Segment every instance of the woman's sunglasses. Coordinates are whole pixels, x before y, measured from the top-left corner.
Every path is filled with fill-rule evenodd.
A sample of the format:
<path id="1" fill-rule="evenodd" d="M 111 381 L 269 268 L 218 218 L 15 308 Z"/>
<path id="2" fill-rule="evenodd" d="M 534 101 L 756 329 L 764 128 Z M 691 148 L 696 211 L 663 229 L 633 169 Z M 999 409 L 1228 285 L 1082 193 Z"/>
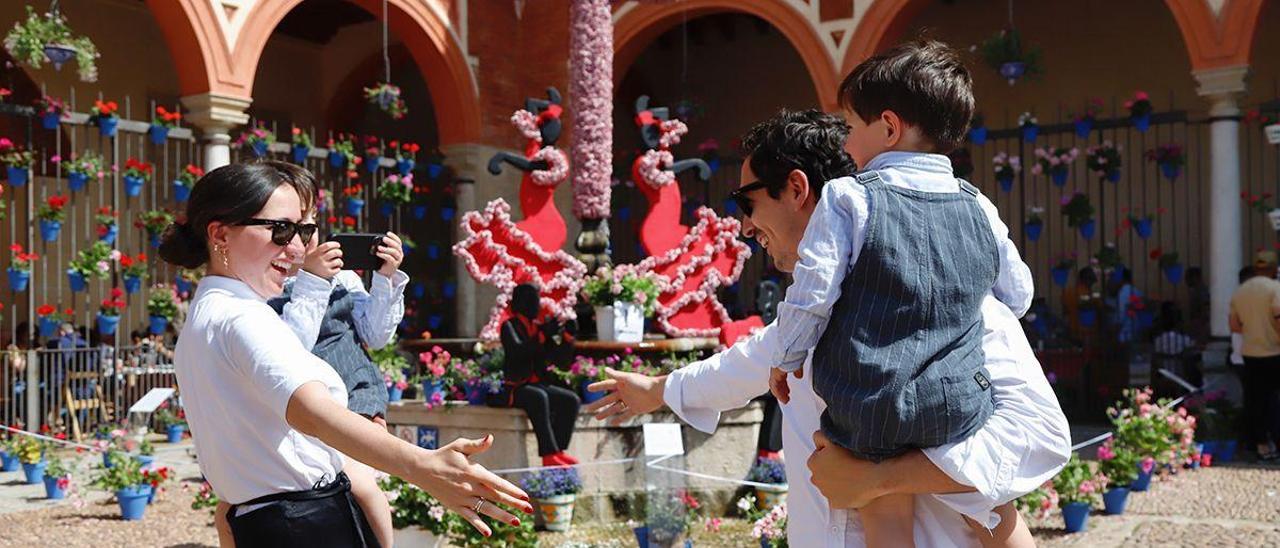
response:
<path id="1" fill-rule="evenodd" d="M 768 185 L 762 181 L 757 181 L 744 185 L 732 191 L 729 196 L 735 203 L 740 211 L 742 211 L 744 217 L 750 217 L 753 212 L 753 203 L 751 199 L 747 197 L 747 194 L 753 191 L 767 188 Z"/>
<path id="2" fill-rule="evenodd" d="M 308 245 L 318 229 L 318 225 L 313 223 L 305 224 L 281 220 L 261 219 L 251 218 L 235 224 L 242 226 L 269 226 L 271 230 L 271 238 L 273 243 L 280 246 L 288 246 L 295 236 L 300 236 L 303 245 Z"/>

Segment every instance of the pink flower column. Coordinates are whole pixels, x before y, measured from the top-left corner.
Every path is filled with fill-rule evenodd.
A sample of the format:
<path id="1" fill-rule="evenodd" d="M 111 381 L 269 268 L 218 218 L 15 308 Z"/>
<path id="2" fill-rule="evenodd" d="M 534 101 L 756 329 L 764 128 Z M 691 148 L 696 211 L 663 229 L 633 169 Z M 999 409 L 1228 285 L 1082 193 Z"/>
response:
<path id="1" fill-rule="evenodd" d="M 570 106 L 574 116 L 574 130 L 572 148 L 572 186 L 574 195 L 573 214 L 584 223 L 576 244 L 581 257 L 593 271 L 598 262 L 607 263 L 607 232 L 602 225 L 610 214 L 610 178 L 612 170 L 612 104 L 613 34 L 610 0 L 574 0 L 571 5 L 570 68 Z"/>

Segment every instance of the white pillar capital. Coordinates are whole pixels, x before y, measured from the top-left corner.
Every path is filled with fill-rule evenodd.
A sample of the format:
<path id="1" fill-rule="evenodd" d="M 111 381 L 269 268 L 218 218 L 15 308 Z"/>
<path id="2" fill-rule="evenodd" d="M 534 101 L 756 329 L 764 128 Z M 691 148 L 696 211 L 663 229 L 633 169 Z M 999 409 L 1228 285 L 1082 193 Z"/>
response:
<path id="1" fill-rule="evenodd" d="M 1214 118 L 1223 117 L 1235 117 L 1241 114 L 1237 99 L 1247 91 L 1246 79 L 1249 73 L 1249 65 L 1239 65 L 1198 70 L 1191 72 L 1199 85 L 1197 93 L 1210 101 L 1209 115 Z"/>
<path id="2" fill-rule="evenodd" d="M 253 99 L 242 97 L 212 93 L 184 96 L 180 100 L 188 112 L 185 118 L 200 130 L 200 139 L 203 144 L 204 158 L 204 168 L 208 171 L 230 164 L 230 137 L 229 133 L 231 129 L 248 123 L 249 117 L 246 111 Z"/>

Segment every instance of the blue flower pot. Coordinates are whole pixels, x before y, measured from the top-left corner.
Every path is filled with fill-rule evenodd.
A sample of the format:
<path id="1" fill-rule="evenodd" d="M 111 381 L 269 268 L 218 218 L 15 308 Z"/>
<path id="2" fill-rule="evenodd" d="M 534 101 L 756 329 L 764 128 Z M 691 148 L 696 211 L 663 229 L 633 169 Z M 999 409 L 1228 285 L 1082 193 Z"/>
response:
<path id="1" fill-rule="evenodd" d="M 11 185 L 15 187 L 22 187 L 28 182 L 30 173 L 29 168 L 9 166 L 7 169 L 7 178 Z"/>
<path id="2" fill-rule="evenodd" d="M 1087 519 L 1091 509 L 1089 504 L 1081 502 L 1073 502 L 1062 505 L 1061 509 L 1065 524 L 1065 531 L 1068 533 L 1075 533 L 1083 531 L 1087 528 Z"/>
<path id="3" fill-rule="evenodd" d="M 39 333 L 42 338 L 51 338 L 56 332 L 59 325 L 59 321 L 46 317 L 42 317 L 38 319 L 39 329 Z"/>
<path id="4" fill-rule="evenodd" d="M 365 155 L 363 164 L 368 173 L 376 173 L 380 167 L 379 162 L 382 156 L 378 155 Z"/>
<path id="5" fill-rule="evenodd" d="M 975 145 L 982 145 L 986 142 L 988 130 L 986 127 L 971 127 L 968 133 L 970 142 Z"/>
<path id="6" fill-rule="evenodd" d="M 440 215 L 443 221 L 450 221 L 455 217 L 455 212 L 454 208 L 450 207 L 442 207 Z"/>
<path id="7" fill-rule="evenodd" d="M 175 281 L 178 293 L 189 293 L 192 288 L 192 282 L 186 280 L 182 276 L 178 275 L 179 276 L 175 276 Z"/>
<path id="8" fill-rule="evenodd" d="M 395 211 L 396 205 L 391 202 L 384 202 L 386 201 L 380 203 L 380 212 L 383 216 L 388 217 L 392 216 Z"/>
<path id="9" fill-rule="evenodd" d="M 1137 325 L 1140 330 L 1150 329 L 1154 324 L 1154 314 L 1152 311 L 1144 309 L 1139 311 L 1136 313 Z"/>
<path id="10" fill-rule="evenodd" d="M 120 318 L 119 316 L 107 315 L 100 313 L 96 314 L 96 324 L 98 332 L 103 335 L 113 335 L 116 333 Z"/>
<path id="11" fill-rule="evenodd" d="M 1014 177 L 1011 175 L 998 176 L 997 180 L 1002 191 L 1006 192 L 1010 192 L 1013 187 Z"/>
<path id="12" fill-rule="evenodd" d="M 61 115 L 58 113 L 47 112 L 41 115 L 41 119 L 42 127 L 47 130 L 55 130 L 60 126 Z"/>
<path id="13" fill-rule="evenodd" d="M 24 473 L 26 484 L 33 485 L 41 483 L 44 476 L 44 472 L 47 466 L 47 461 L 43 459 L 36 463 L 23 463 L 22 468 Z"/>
<path id="14" fill-rule="evenodd" d="M 336 151 L 330 151 L 327 158 L 330 167 L 337 169 L 338 168 L 343 168 L 346 164 L 346 158 L 344 154 Z"/>
<path id="15" fill-rule="evenodd" d="M 77 172 L 70 172 L 67 177 L 68 187 L 70 191 L 77 191 L 81 190 L 86 186 L 89 179 L 88 174 Z"/>
<path id="16" fill-rule="evenodd" d="M 252 154 L 257 158 L 262 158 L 268 155 L 268 143 L 265 141 L 253 141 L 250 146 Z"/>
<path id="17" fill-rule="evenodd" d="M 1070 270 L 1065 268 L 1052 268 L 1051 273 L 1054 284 L 1060 287 L 1064 287 L 1068 281 Z"/>
<path id="18" fill-rule="evenodd" d="M 717 157 L 706 160 L 710 171 L 714 174 L 720 169 L 721 165 L 721 158 Z"/>
<path id="19" fill-rule="evenodd" d="M 111 468 L 114 466 L 111 458 L 114 453 L 111 450 L 106 452 L 102 453 L 103 463 L 104 468 Z"/>
<path id="20" fill-rule="evenodd" d="M 1137 492 L 1145 492 L 1149 487 L 1154 470 L 1154 466 L 1151 472 L 1144 472 L 1141 468 L 1141 463 L 1138 466 L 1138 476 L 1129 486 L 1130 491 Z"/>
<path id="21" fill-rule="evenodd" d="M 1074 129 L 1077 136 L 1083 139 L 1088 137 L 1092 130 L 1094 122 L 1092 119 L 1086 118 L 1081 119 L 1073 122 Z"/>
<path id="22" fill-rule="evenodd" d="M 292 162 L 299 164 L 304 164 L 309 155 L 310 147 L 302 145 L 293 145 L 291 149 Z"/>
<path id="23" fill-rule="evenodd" d="M 121 511 L 122 518 L 127 521 L 134 521 L 142 519 L 146 509 L 148 499 L 150 495 L 150 485 L 136 485 L 116 491 L 116 495 Z"/>
<path id="24" fill-rule="evenodd" d="M 487 396 L 487 387 L 481 383 L 472 381 L 467 383 L 465 390 L 466 398 L 469 405 L 478 406 L 482 406 L 486 404 Z"/>
<path id="25" fill-rule="evenodd" d="M 173 425 L 169 425 L 166 430 L 167 442 L 173 444 L 181 441 L 186 428 L 185 425 L 179 424 L 175 424 Z"/>
<path id="26" fill-rule="evenodd" d="M 1150 113 L 1139 116 L 1131 116 L 1130 119 L 1134 127 L 1140 132 L 1145 132 L 1150 128 L 1151 117 Z"/>
<path id="27" fill-rule="evenodd" d="M 348 198 L 346 201 L 346 210 L 348 215 L 353 216 L 359 216 L 365 204 L 364 199 L 352 198 Z"/>
<path id="28" fill-rule="evenodd" d="M 1206 452 L 1214 456 L 1214 463 L 1231 462 L 1234 458 L 1237 447 L 1237 440 L 1218 440 L 1211 442 L 1206 442 Z"/>
<path id="29" fill-rule="evenodd" d="M 645 526 L 637 527 L 633 529 L 633 532 L 637 541 L 639 548 L 649 548 L 649 544 L 648 540 L 649 536 L 649 529 L 647 525 Z"/>
<path id="30" fill-rule="evenodd" d="M 42 240 L 46 242 L 52 242 L 57 240 L 59 236 L 62 224 L 60 221 L 41 219 L 39 225 Z"/>
<path id="31" fill-rule="evenodd" d="M 1021 127 L 1021 133 L 1023 141 L 1029 143 L 1033 143 L 1037 140 L 1039 133 L 1039 127 L 1036 125 L 1025 125 Z"/>
<path id="32" fill-rule="evenodd" d="M 168 324 L 168 317 L 151 315 L 149 319 L 149 332 L 152 334 L 163 334 Z"/>
<path id="33" fill-rule="evenodd" d="M 429 259 L 434 260 L 439 258 L 440 254 L 438 245 L 433 243 L 426 246 L 426 252 Z"/>
<path id="34" fill-rule="evenodd" d="M 1043 230 L 1043 223 L 1026 223 L 1024 226 L 1024 230 L 1027 237 L 1030 241 L 1037 241 L 1040 237 Z"/>
<path id="35" fill-rule="evenodd" d="M 397 171 L 401 177 L 407 176 L 411 173 L 415 166 L 416 162 L 411 159 L 398 159 L 396 165 Z"/>
<path id="36" fill-rule="evenodd" d="M 1097 318 L 1097 310 L 1092 308 L 1079 309 L 1078 316 L 1079 322 L 1082 327 L 1092 327 L 1096 324 Z"/>
<path id="37" fill-rule="evenodd" d="M 583 405 L 593 403 L 603 398 L 607 395 L 607 392 L 592 392 L 588 390 L 588 387 L 593 381 L 585 379 L 580 382 L 580 391 Z"/>
<path id="38" fill-rule="evenodd" d="M 14 472 L 20 469 L 21 464 L 20 461 L 16 455 L 11 455 L 6 452 L 4 453 L 0 453 L 0 471 L 7 472 Z"/>
<path id="39" fill-rule="evenodd" d="M 161 125 L 153 125 L 148 128 L 148 136 L 151 143 L 155 145 L 162 145 L 166 142 L 169 131 L 168 127 Z"/>
<path id="40" fill-rule="evenodd" d="M 444 395 L 444 385 L 442 381 L 424 381 L 422 386 L 423 390 L 423 399 L 426 401 L 431 401 L 436 394 L 440 394 L 442 400 Z"/>
<path id="41" fill-rule="evenodd" d="M 127 294 L 133 294 L 140 290 L 141 284 L 141 278 L 137 276 L 126 276 L 123 280 L 124 288 Z"/>
<path id="42" fill-rule="evenodd" d="M 150 247 L 154 248 L 158 248 L 161 242 L 161 234 L 149 234 L 149 241 Z"/>
<path id="43" fill-rule="evenodd" d="M 424 285 L 420 283 L 414 283 L 411 289 L 412 293 L 415 298 L 422 298 L 425 294 L 426 289 Z"/>
<path id="44" fill-rule="evenodd" d="M 191 188 L 178 181 L 173 181 L 173 192 L 174 200 L 180 203 L 188 201 L 190 196 Z"/>
<path id="45" fill-rule="evenodd" d="M 1016 80 L 1024 75 L 1027 67 L 1025 62 L 1019 61 L 1010 61 L 1002 63 L 998 70 L 1002 77 L 1009 81 L 1011 86 Z"/>
<path id="46" fill-rule="evenodd" d="M 1111 270 L 1109 278 L 1110 282 L 1115 285 L 1119 285 L 1123 283 L 1123 277 L 1125 270 L 1124 266 L 1119 266 Z"/>
<path id="47" fill-rule="evenodd" d="M 434 180 L 438 178 L 442 173 L 444 168 L 443 164 L 436 162 L 429 162 L 427 166 L 427 174 L 430 180 Z"/>
<path id="48" fill-rule="evenodd" d="M 431 329 L 435 329 L 439 328 L 442 324 L 443 320 L 442 316 L 437 314 L 433 314 L 428 317 L 428 327 Z"/>
<path id="49" fill-rule="evenodd" d="M 1090 220 L 1080 226 L 1079 229 L 1080 234 L 1085 240 L 1090 240 L 1094 237 L 1096 230 L 1096 221 Z"/>
<path id="50" fill-rule="evenodd" d="M 7 269 L 7 273 L 10 289 L 15 292 L 21 292 L 26 290 L 29 284 L 30 276 L 31 276 L 30 272 L 18 270 L 11 267 Z"/>
<path id="51" fill-rule="evenodd" d="M 398 402 L 402 400 L 403 394 L 403 389 L 397 387 L 393 384 L 394 385 L 388 387 L 388 402 Z"/>
<path id="52" fill-rule="evenodd" d="M 1122 175 L 1121 170 L 1115 170 L 1107 171 L 1106 178 L 1109 182 L 1116 183 L 1120 180 Z"/>
<path id="53" fill-rule="evenodd" d="M 1051 179 L 1054 185 L 1060 187 L 1064 186 L 1068 179 L 1069 171 L 1065 169 L 1054 171 L 1051 174 Z"/>
<path id="54" fill-rule="evenodd" d="M 445 298 L 453 298 L 456 293 L 456 283 L 446 281 L 443 285 L 443 294 Z"/>
<path id="55" fill-rule="evenodd" d="M 1132 225 L 1136 233 L 1140 238 L 1145 240 L 1151 236 L 1153 231 L 1153 220 L 1143 218 L 1132 224 Z"/>
<path id="56" fill-rule="evenodd" d="M 141 466 L 141 469 L 145 470 L 150 468 L 155 462 L 155 457 L 152 455 L 135 455 L 133 458 L 138 461 Z"/>
<path id="57" fill-rule="evenodd" d="M 140 195 L 145 181 L 143 178 L 134 176 L 124 176 L 124 184 L 125 192 L 128 197 L 136 197 Z"/>
<path id="58" fill-rule="evenodd" d="M 111 245 L 116 241 L 119 231 L 118 225 L 107 225 L 106 232 L 99 236 L 99 240 Z"/>
<path id="59" fill-rule="evenodd" d="M 65 498 L 65 491 L 58 487 L 59 478 L 55 478 L 46 476 L 43 479 L 47 498 L 51 500 L 60 500 Z"/>
<path id="60" fill-rule="evenodd" d="M 156 492 L 156 488 L 146 484 L 145 488 L 147 491 L 147 495 L 146 504 L 150 505 L 153 503 Z"/>
<path id="61" fill-rule="evenodd" d="M 1180 176 L 1181 170 L 1181 166 L 1171 163 L 1162 163 L 1159 165 L 1162 175 L 1171 181 L 1175 180 Z"/>
<path id="62" fill-rule="evenodd" d="M 97 118 L 97 123 L 100 135 L 104 137 L 111 137 L 115 136 L 119 120 L 119 118 L 114 116 L 109 117 L 101 117 Z"/>
<path id="63" fill-rule="evenodd" d="M 413 216 L 415 220 L 421 220 L 425 218 L 427 213 L 427 206 L 413 206 L 411 211 Z"/>
<path id="64" fill-rule="evenodd" d="M 79 292 L 87 290 L 87 279 L 82 273 L 72 270 L 68 270 L 67 272 L 70 289 L 74 292 Z"/>

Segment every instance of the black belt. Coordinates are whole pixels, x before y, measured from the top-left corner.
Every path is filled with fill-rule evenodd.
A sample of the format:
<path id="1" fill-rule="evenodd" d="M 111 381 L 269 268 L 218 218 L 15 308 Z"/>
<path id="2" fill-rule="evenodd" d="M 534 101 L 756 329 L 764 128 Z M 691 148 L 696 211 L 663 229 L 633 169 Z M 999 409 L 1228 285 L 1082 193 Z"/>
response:
<path id="1" fill-rule="evenodd" d="M 315 500 L 325 498 L 339 494 L 350 489 L 350 481 L 344 472 L 339 472 L 335 480 L 326 484 L 319 482 L 310 490 L 304 491 L 275 493 L 256 498 L 233 506 L 234 511 L 236 507 L 263 504 L 281 501 L 289 501 L 293 502 Z"/>

